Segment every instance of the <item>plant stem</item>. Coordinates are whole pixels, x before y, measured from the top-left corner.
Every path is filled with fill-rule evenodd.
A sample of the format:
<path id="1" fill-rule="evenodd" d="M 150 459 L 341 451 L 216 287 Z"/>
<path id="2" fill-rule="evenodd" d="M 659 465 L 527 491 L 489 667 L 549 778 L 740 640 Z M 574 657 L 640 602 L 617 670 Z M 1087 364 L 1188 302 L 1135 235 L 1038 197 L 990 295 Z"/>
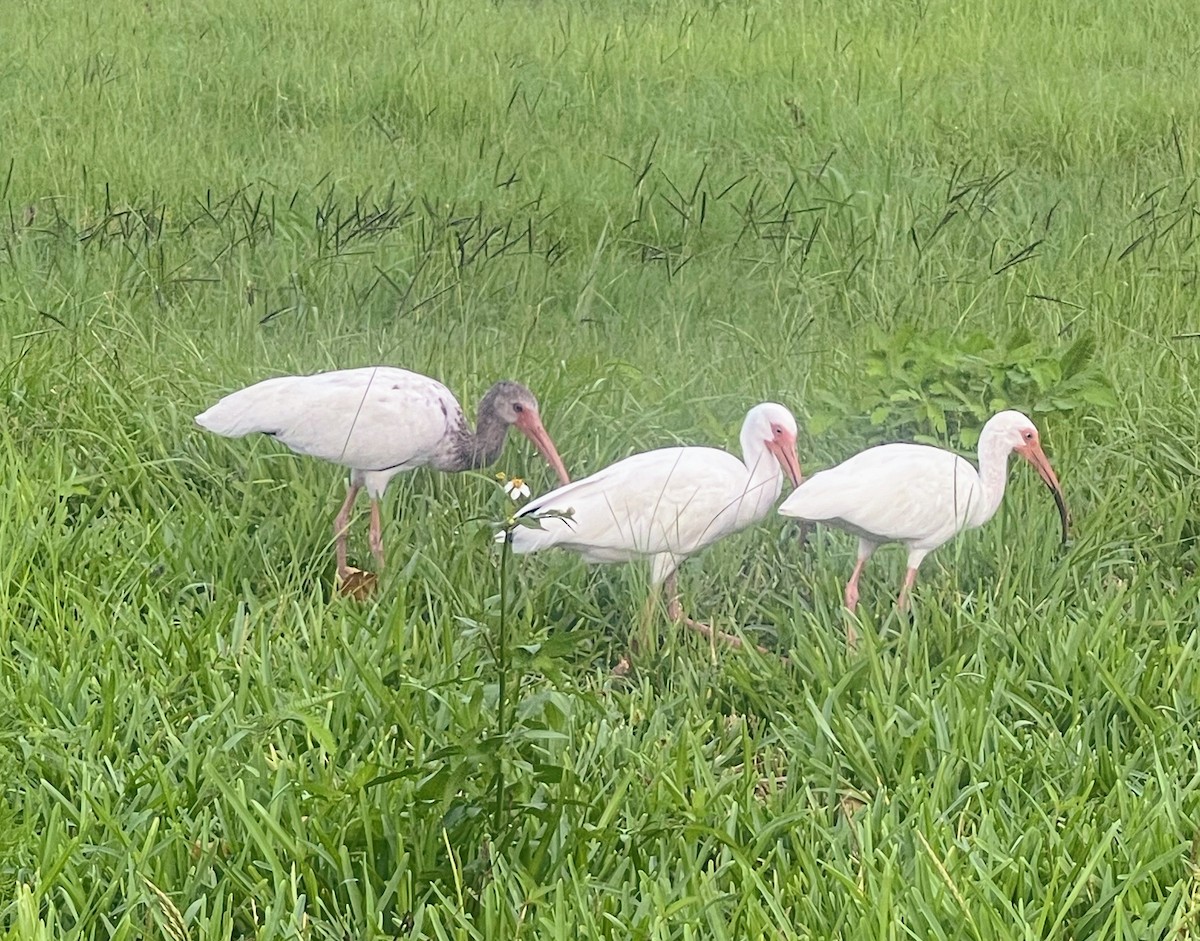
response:
<path id="1" fill-rule="evenodd" d="M 508 612 L 507 597 L 507 564 L 511 549 L 511 534 L 507 532 L 500 559 L 500 599 L 499 632 L 497 647 L 497 658 L 499 673 L 498 708 L 498 736 L 495 807 L 493 817 L 493 838 L 499 843 L 499 835 L 502 831 L 505 784 L 503 752 L 507 743 L 508 729 L 507 691 L 509 671 L 507 625 Z"/>

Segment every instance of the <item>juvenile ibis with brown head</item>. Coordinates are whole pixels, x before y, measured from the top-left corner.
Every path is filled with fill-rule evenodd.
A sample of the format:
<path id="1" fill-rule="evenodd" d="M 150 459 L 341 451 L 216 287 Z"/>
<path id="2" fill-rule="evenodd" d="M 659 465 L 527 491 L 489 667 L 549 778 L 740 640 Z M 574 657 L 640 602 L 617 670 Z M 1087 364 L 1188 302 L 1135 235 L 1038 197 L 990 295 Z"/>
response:
<path id="1" fill-rule="evenodd" d="M 475 433 L 470 431 L 459 403 L 445 385 L 431 378 L 396 367 L 372 366 L 297 376 L 272 377 L 226 396 L 195 418 L 200 427 L 229 438 L 264 432 L 296 451 L 350 468 L 350 489 L 333 525 L 339 581 L 344 585 L 355 570 L 347 565 L 347 535 L 352 508 L 359 490 L 365 487 L 371 502 L 370 548 L 381 568 L 384 562 L 379 501 L 393 476 L 425 465 L 441 471 L 460 471 L 485 467 L 499 458 L 510 424 L 526 435 L 564 483 L 570 482 L 566 469 L 541 421 L 537 400 L 526 387 L 509 379 L 495 383 L 480 401 Z"/>

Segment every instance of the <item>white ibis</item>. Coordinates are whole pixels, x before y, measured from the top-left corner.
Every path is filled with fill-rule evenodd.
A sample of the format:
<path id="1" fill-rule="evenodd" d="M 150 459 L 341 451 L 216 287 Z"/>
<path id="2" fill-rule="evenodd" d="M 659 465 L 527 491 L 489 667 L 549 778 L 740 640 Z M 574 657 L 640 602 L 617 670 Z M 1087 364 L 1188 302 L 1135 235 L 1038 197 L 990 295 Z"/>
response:
<path id="1" fill-rule="evenodd" d="M 498 459 L 510 424 L 527 436 L 565 484 L 570 478 L 540 418 L 537 400 L 525 386 L 513 381 L 498 381 L 481 399 L 475 433 L 470 431 L 459 403 L 442 382 L 398 367 L 374 366 L 268 379 L 227 395 L 195 419 L 206 430 L 231 438 L 260 432 L 274 437 L 294 451 L 348 467 L 351 471 L 349 492 L 333 523 L 339 581 L 344 586 L 356 571 L 347 565 L 347 536 L 352 508 L 359 490 L 365 487 L 371 500 L 370 548 L 381 568 L 384 562 L 379 502 L 390 480 L 399 473 L 426 465 L 445 472 L 485 467 Z"/>
<path id="2" fill-rule="evenodd" d="M 897 602 L 903 610 L 923 558 L 964 529 L 982 526 L 996 514 L 1005 492 L 1008 457 L 1014 451 L 1033 465 L 1052 492 L 1060 513 L 1064 543 L 1067 538 L 1068 517 L 1061 487 L 1041 447 L 1038 432 L 1029 417 L 1011 409 L 994 415 L 983 427 L 978 443 L 978 471 L 967 461 L 947 450 L 910 443 L 887 444 L 867 449 L 832 468 L 816 473 L 785 500 L 778 511 L 783 515 L 834 526 L 859 536 L 857 563 L 845 590 L 845 605 L 853 612 L 859 597 L 858 582 L 866 562 L 880 544 L 899 541 L 908 548 L 907 572 Z"/>
<path id="3" fill-rule="evenodd" d="M 665 583 L 669 617 L 713 637 L 712 629 L 684 617 L 676 589 L 676 568 L 686 557 L 763 518 L 779 498 L 784 473 L 795 486 L 802 479 L 796 451 L 796 423 L 791 413 L 780 404 L 762 403 L 749 410 L 740 433 L 744 461 L 720 449 L 705 447 L 671 447 L 632 455 L 596 473 L 533 500 L 521 509 L 517 517 L 531 517 L 548 512 L 569 514 L 563 518 L 539 518 L 539 528 L 516 526 L 510 535 L 514 552 L 528 553 L 555 546 L 577 552 L 588 562 L 607 563 L 649 558 L 652 587 Z M 723 639 L 739 645 L 738 638 L 720 634 Z"/>

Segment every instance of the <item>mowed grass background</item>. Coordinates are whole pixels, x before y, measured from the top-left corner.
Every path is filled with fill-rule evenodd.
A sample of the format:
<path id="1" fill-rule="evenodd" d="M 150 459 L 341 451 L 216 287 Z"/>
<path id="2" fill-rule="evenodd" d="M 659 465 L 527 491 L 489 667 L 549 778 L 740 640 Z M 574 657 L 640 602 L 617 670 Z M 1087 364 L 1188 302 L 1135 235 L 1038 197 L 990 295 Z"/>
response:
<path id="1" fill-rule="evenodd" d="M 1197 424 L 1200 101 L 1193 7 L 1177 2 L 619 2 L 85 2 L 65 0 L 8 11 L 0 60 L 0 306 L 4 347 L 0 547 L 0 929 L 7 938 L 1195 938 L 1200 931 Z M 469 408 L 501 376 L 528 383 L 571 471 L 579 477 L 635 450 L 684 441 L 734 447 L 744 411 L 764 398 L 785 402 L 801 420 L 800 461 L 811 472 L 880 440 L 915 435 L 967 447 L 982 415 L 1006 405 L 1033 413 L 1073 509 L 1073 544 L 1059 550 L 1053 506 L 1028 467 L 1015 467 L 1001 514 L 926 562 L 911 621 L 892 611 L 904 553 L 881 551 L 864 580 L 863 649 L 845 652 L 841 590 L 855 554 L 852 538 L 819 531 L 802 550 L 794 529 L 775 518 L 690 560 L 681 573 L 686 605 L 791 657 L 712 649 L 664 624 L 629 679 L 613 678 L 647 586 L 641 565 L 590 570 L 567 554 L 511 559 L 507 597 L 513 730 L 498 737 L 500 556 L 487 522 L 507 513 L 492 473 L 400 477 L 388 493 L 385 534 L 391 562 L 370 604 L 334 596 L 330 527 L 345 475 L 263 440 L 223 441 L 194 428 L 191 417 L 226 392 L 266 376 L 374 363 L 398 364 L 443 379 Z M 524 440 L 511 441 L 497 468 L 548 488 L 552 478 Z M 368 564 L 363 516 L 351 552 Z"/>

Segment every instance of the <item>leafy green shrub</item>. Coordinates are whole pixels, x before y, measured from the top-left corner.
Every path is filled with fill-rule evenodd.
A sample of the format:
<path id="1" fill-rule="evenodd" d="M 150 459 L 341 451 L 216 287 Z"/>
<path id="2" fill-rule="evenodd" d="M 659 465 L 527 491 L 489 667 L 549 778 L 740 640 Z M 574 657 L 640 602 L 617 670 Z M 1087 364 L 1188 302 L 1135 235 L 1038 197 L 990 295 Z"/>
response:
<path id="1" fill-rule="evenodd" d="M 856 361 L 861 372 L 855 383 L 815 396 L 809 423 L 814 436 L 836 427 L 860 436 L 872 444 L 903 439 L 973 449 L 984 421 L 997 411 L 1014 407 L 1034 417 L 1091 408 L 1113 408 L 1117 404 L 1111 384 L 1093 362 L 1097 342 L 1091 333 L 1083 333 L 1062 352 L 1048 348 L 1023 327 L 1004 339 L 980 332 L 962 335 L 950 330 L 927 331 L 908 326 L 861 352 Z"/>

